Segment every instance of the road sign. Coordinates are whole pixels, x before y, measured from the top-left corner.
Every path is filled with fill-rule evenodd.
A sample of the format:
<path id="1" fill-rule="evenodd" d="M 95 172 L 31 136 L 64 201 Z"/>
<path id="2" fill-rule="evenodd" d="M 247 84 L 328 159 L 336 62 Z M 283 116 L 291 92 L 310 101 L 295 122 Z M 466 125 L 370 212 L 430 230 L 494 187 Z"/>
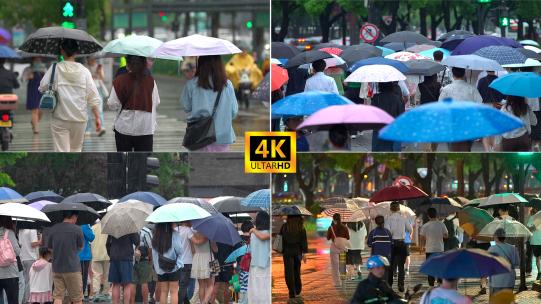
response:
<path id="1" fill-rule="evenodd" d="M 409 186 L 413 185 L 413 181 L 409 177 L 405 176 L 398 176 L 395 180 L 393 184 L 394 185 L 398 185 L 400 184 L 404 185 Z"/>
<path id="2" fill-rule="evenodd" d="M 379 28 L 375 25 L 370 23 L 366 23 L 361 27 L 360 34 L 360 38 L 367 43 L 370 43 L 375 42 L 378 37 L 380 33 L 380 32 Z"/>

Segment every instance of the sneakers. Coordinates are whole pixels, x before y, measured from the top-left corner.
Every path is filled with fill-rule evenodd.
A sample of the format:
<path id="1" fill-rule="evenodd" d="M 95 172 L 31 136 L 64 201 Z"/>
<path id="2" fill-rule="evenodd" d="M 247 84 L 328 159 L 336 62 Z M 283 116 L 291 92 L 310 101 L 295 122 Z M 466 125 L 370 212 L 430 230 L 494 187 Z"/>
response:
<path id="1" fill-rule="evenodd" d="M 480 290 L 479 294 L 481 295 L 485 295 L 487 292 L 485 287 L 482 287 Z"/>
<path id="2" fill-rule="evenodd" d="M 541 273 L 538 273 L 536 279 L 536 280 L 540 280 L 541 278 Z"/>
<path id="3" fill-rule="evenodd" d="M 399 286 L 398 288 L 399 292 L 404 292 L 405 288 L 404 290 L 404 286 Z"/>
<path id="4" fill-rule="evenodd" d="M 96 132 L 98 133 L 96 133 L 98 137 L 99 137 L 103 136 L 106 132 L 107 131 L 103 128 L 102 128 L 98 131 Z"/>

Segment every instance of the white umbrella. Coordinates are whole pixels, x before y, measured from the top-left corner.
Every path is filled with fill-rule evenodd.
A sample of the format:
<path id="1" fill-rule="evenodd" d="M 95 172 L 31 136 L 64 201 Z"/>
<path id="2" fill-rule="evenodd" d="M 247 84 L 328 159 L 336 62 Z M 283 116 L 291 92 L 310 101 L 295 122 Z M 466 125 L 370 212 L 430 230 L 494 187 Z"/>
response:
<path id="1" fill-rule="evenodd" d="M 506 204 L 521 203 L 527 203 L 528 201 L 523 197 L 516 193 L 501 193 L 497 194 L 494 194 L 490 196 L 489 196 L 487 200 L 481 202 L 479 206 L 481 207 L 485 206 L 498 205 Z"/>
<path id="2" fill-rule="evenodd" d="M 541 211 L 538 212 L 530 217 L 529 221 L 532 221 L 533 225 L 534 225 L 540 229 L 541 229 Z"/>
<path id="3" fill-rule="evenodd" d="M 41 221 L 50 222 L 50 221 L 46 214 L 30 206 L 19 203 L 6 203 L 0 205 L 0 215 L 4 216 L 8 216 L 13 218 L 29 220 L 37 220 Z"/>
<path id="4" fill-rule="evenodd" d="M 477 235 L 480 236 L 493 237 L 496 230 L 502 227 L 505 231 L 506 237 L 530 237 L 532 234 L 526 226 L 519 222 L 514 220 L 510 220 L 506 219 L 507 220 L 495 220 L 484 227 Z"/>
<path id="5" fill-rule="evenodd" d="M 402 52 L 398 52 L 387 55 L 385 58 L 390 59 L 401 61 L 420 60 L 428 60 L 432 58 L 430 58 L 416 53 L 404 51 L 400 51 Z"/>
<path id="6" fill-rule="evenodd" d="M 275 58 L 271 58 L 270 60 L 270 64 L 282 65 L 282 63 L 279 59 Z"/>
<path id="7" fill-rule="evenodd" d="M 344 60 L 340 57 L 336 55 L 332 54 L 329 54 L 333 57 L 322 59 L 324 60 L 326 64 L 326 68 L 334 67 L 346 64 L 346 61 Z M 299 66 L 299 68 L 307 69 L 311 67 L 312 64 L 311 63 L 309 64 L 304 64 Z"/>
<path id="8" fill-rule="evenodd" d="M 145 219 L 153 212 L 153 206 L 149 204 L 139 201 L 130 199 L 124 202 L 115 204 L 115 207 L 108 211 L 101 221 L 102 233 L 110 235 L 116 238 L 119 238 L 125 235 L 139 232 L 146 224 Z"/>
<path id="9" fill-rule="evenodd" d="M 497 62 L 493 60 L 476 55 L 472 54 L 470 55 L 460 55 L 450 56 L 442 60 L 441 64 L 451 67 L 455 67 L 467 69 L 471 70 L 498 71 L 503 70 L 502 66 Z"/>
<path id="10" fill-rule="evenodd" d="M 361 208 L 361 209 L 354 212 L 350 218 L 354 219 L 361 216 L 361 212 L 365 217 L 374 218 L 379 215 L 381 215 L 385 217 L 391 215 L 390 206 L 391 202 L 380 202 L 382 203 L 375 204 L 365 207 Z M 415 212 L 407 206 L 400 204 L 400 213 L 406 216 L 410 217 L 415 216 Z"/>
<path id="11" fill-rule="evenodd" d="M 529 58 L 523 63 L 502 65 L 502 67 L 507 68 L 513 68 L 530 67 L 534 67 L 541 66 L 541 62 L 540 62 L 537 60 L 530 58 Z"/>
<path id="12" fill-rule="evenodd" d="M 541 53 L 541 49 L 537 47 L 529 45 L 525 45 L 524 48 L 530 50 L 531 50 L 537 53 Z"/>
<path id="13" fill-rule="evenodd" d="M 406 76 L 399 71 L 395 68 L 391 66 L 387 65 L 368 65 L 360 67 L 356 70 L 345 79 L 345 82 L 390 82 L 395 81 L 406 80 Z"/>
<path id="14" fill-rule="evenodd" d="M 159 47 L 154 52 L 154 56 L 198 56 L 221 55 L 240 53 L 242 52 L 239 48 L 229 41 L 222 39 L 196 34 L 166 42 Z"/>

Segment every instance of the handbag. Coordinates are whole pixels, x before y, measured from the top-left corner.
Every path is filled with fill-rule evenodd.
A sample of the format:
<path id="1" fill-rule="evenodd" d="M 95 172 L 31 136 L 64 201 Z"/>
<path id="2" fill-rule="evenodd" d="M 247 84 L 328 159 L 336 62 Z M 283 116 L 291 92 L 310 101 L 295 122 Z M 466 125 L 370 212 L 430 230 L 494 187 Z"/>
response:
<path id="1" fill-rule="evenodd" d="M 273 250 L 279 253 L 282 253 L 283 251 L 283 239 L 281 234 L 277 234 L 279 235 L 276 235 L 273 242 L 272 247 Z"/>
<path id="2" fill-rule="evenodd" d="M 217 95 L 211 116 L 207 117 L 200 118 L 191 122 L 188 122 L 185 135 L 183 139 L 182 145 L 189 150 L 197 150 L 205 147 L 216 142 L 215 130 L 214 125 L 214 118 L 219 102 L 221 96 L 222 90 L 220 90 Z"/>
<path id="3" fill-rule="evenodd" d="M 173 272 L 173 271 L 176 266 L 176 260 L 171 259 L 166 257 L 162 254 L 159 254 L 158 259 L 158 264 L 159 266 L 164 272 L 169 273 Z"/>
<path id="4" fill-rule="evenodd" d="M 251 252 L 248 252 L 249 248 L 249 244 L 246 252 L 245 255 L 241 258 L 240 263 L 240 268 L 242 271 L 249 272 L 250 268 L 251 260 Z"/>
<path id="5" fill-rule="evenodd" d="M 334 231 L 334 229 L 331 225 L 331 230 L 333 234 L 334 238 L 333 243 L 335 246 L 339 251 L 340 252 L 346 252 L 351 246 L 351 245 L 348 239 L 341 237 L 337 237 Z"/>
<path id="6" fill-rule="evenodd" d="M 221 271 L 219 261 L 214 258 L 214 253 L 213 255 L 210 242 L 209 240 L 209 245 L 211 257 L 211 261 L 209 262 L 210 274 L 214 276 L 218 276 Z"/>
<path id="7" fill-rule="evenodd" d="M 51 110 L 54 112 L 55 109 L 57 104 L 58 99 L 58 95 L 57 93 L 53 88 L 55 73 L 56 67 L 56 63 L 54 63 L 52 69 L 50 80 L 47 91 L 43 94 L 40 100 L 39 107 L 41 109 Z"/>

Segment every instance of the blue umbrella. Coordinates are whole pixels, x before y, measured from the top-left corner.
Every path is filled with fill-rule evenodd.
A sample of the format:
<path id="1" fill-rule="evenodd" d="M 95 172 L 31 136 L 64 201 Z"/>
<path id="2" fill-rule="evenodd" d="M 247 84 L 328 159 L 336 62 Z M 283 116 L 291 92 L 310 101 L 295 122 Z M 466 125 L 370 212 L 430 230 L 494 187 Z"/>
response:
<path id="1" fill-rule="evenodd" d="M 0 187 L 0 204 L 5 203 L 28 203 L 28 200 L 22 196 L 22 195 L 15 191 L 7 187 Z"/>
<path id="2" fill-rule="evenodd" d="M 433 54 L 437 51 L 441 51 L 443 54 L 443 58 L 449 57 L 451 53 L 449 50 L 442 48 L 433 48 L 435 49 L 431 49 L 423 51 L 419 53 L 420 55 L 434 59 Z"/>
<path id="3" fill-rule="evenodd" d="M 502 273 L 508 273 L 511 269 L 509 264 L 504 258 L 494 256 L 486 251 L 479 249 L 458 249 L 450 251 L 431 257 L 421 265 L 420 272 L 435 277 L 448 279 L 469 278 L 480 278 Z"/>
<path id="4" fill-rule="evenodd" d="M 24 197 L 30 202 L 34 202 L 42 200 L 49 201 L 57 203 L 60 203 L 64 198 L 64 197 L 52 191 L 36 191 L 28 194 Z"/>
<path id="5" fill-rule="evenodd" d="M 272 107 L 272 116 L 278 117 L 308 116 L 324 108 L 335 105 L 340 105 L 353 104 L 350 100 L 337 94 L 317 91 L 309 91 L 288 96 L 276 102 Z"/>
<path id="6" fill-rule="evenodd" d="M 135 200 L 137 200 L 155 206 L 159 206 L 163 205 L 168 202 L 167 201 L 167 200 L 158 194 L 157 194 L 153 192 L 147 192 L 139 191 L 124 196 L 117 202 L 122 203 L 130 199 Z"/>
<path id="7" fill-rule="evenodd" d="M 384 57 L 393 53 L 395 53 L 395 51 L 389 48 L 381 46 L 375 46 L 378 48 L 382 50 L 382 55 L 380 56 Z"/>
<path id="8" fill-rule="evenodd" d="M 266 209 L 270 209 L 271 199 L 271 194 L 269 189 L 262 189 L 251 193 L 245 198 L 241 201 L 241 204 L 245 206 L 258 207 Z"/>
<path id="9" fill-rule="evenodd" d="M 217 213 L 205 218 L 193 220 L 191 221 L 193 229 L 207 237 L 209 240 L 233 246 L 234 245 L 242 241 L 239 234 L 236 229 L 233 223 L 230 219 L 219 213 Z"/>
<path id="10" fill-rule="evenodd" d="M 455 142 L 471 140 L 484 137 L 501 134 L 524 126 L 520 119 L 508 114 L 501 112 L 490 106 L 473 102 L 444 100 L 443 102 L 434 102 L 423 105 L 406 112 L 392 122 L 381 130 L 379 136 L 383 139 L 392 141 L 407 142 Z"/>
<path id="11" fill-rule="evenodd" d="M 521 96 L 525 97 L 534 98 L 541 97 L 541 76 L 540 76 L 533 72 L 514 72 L 500 77 L 493 81 L 489 86 L 489 87 L 494 89 L 506 95 Z"/>
<path id="12" fill-rule="evenodd" d="M 507 46 L 488 46 L 477 50 L 474 54 L 490 59 L 494 60 L 501 65 L 508 64 L 519 64 L 524 63 L 528 58 L 520 52 L 515 48 Z"/>
<path id="13" fill-rule="evenodd" d="M 243 245 L 235 250 L 228 256 L 224 262 L 226 264 L 230 263 L 234 263 L 238 258 L 244 255 L 248 252 L 248 247 L 247 245 Z"/>
<path id="14" fill-rule="evenodd" d="M 0 58 L 5 58 L 16 59 L 21 58 L 14 50 L 4 45 L 0 45 Z"/>
<path id="15" fill-rule="evenodd" d="M 409 69 L 403 62 L 396 60 L 386 58 L 378 57 L 374 57 L 370 58 L 358 61 L 351 66 L 348 70 L 348 72 L 352 72 L 361 67 L 367 65 L 389 65 L 395 68 L 404 74 L 409 72 Z"/>
<path id="16" fill-rule="evenodd" d="M 452 51 L 452 55 L 464 55 L 471 54 L 484 47 L 494 45 L 503 45 L 518 48 L 522 47 L 518 42 L 512 39 L 506 38 L 483 35 L 466 38 L 464 41 L 463 41 Z"/>

